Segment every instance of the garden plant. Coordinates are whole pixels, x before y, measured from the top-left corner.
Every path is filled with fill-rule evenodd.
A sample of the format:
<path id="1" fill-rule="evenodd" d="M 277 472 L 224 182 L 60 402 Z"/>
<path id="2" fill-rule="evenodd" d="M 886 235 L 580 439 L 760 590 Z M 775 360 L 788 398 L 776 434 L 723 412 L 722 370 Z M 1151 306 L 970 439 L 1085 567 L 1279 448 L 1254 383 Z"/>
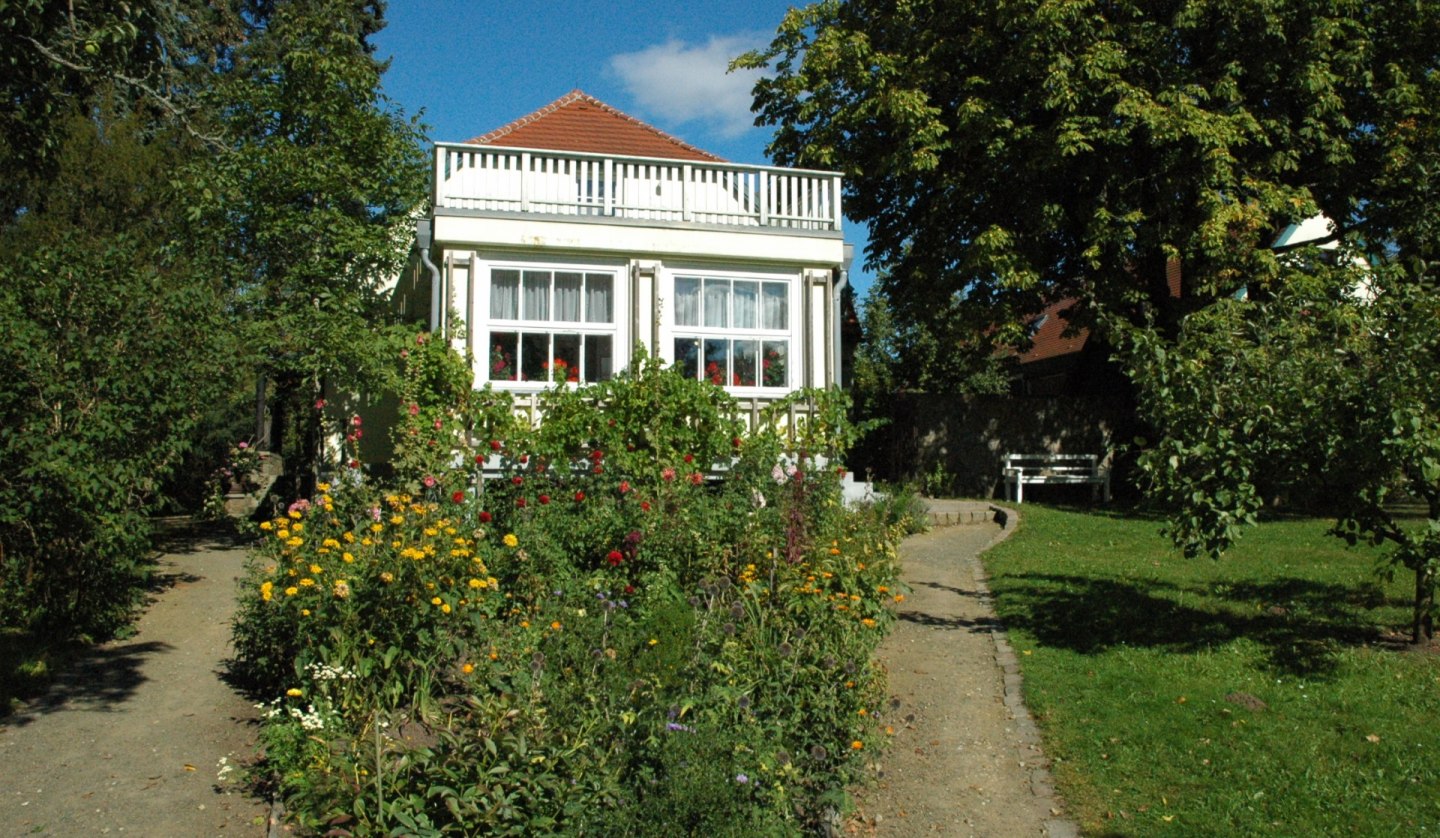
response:
<path id="1" fill-rule="evenodd" d="M 741 432 L 730 397 L 707 382 L 686 379 L 645 358 L 614 380 L 581 390 L 560 381 L 544 396 L 546 421 L 536 430 L 515 421 L 507 396 L 468 387 L 468 364 L 423 334 L 406 352 L 393 481 L 372 482 L 353 461 L 273 520 L 264 521 L 234 634 L 240 663 L 265 697 L 262 770 L 298 825 L 329 834 L 796 834 L 835 816 L 877 739 L 870 714 L 884 687 L 869 658 L 892 617 L 897 529 L 877 508 L 846 509 L 839 496 L 841 446 L 852 439 L 838 394 L 806 394 L 822 404 L 813 422 Z M 354 418 L 346 431 L 353 443 L 366 429 Z"/>

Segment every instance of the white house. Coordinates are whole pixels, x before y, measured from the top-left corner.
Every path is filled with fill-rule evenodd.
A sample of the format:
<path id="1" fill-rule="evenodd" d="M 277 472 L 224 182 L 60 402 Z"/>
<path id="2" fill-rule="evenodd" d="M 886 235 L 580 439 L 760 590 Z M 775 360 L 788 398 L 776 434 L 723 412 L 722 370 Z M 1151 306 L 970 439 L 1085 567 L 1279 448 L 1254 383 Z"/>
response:
<path id="1" fill-rule="evenodd" d="M 420 222 L 419 254 L 396 291 L 401 305 L 474 356 L 475 383 L 514 392 L 521 400 L 548 387 L 555 371 L 577 384 L 604 380 L 627 366 L 637 344 L 689 375 L 721 385 L 745 403 L 757 406 L 805 386 L 825 386 L 839 381 L 839 298 L 846 281 L 847 248 L 841 236 L 840 174 L 726 162 L 576 90 L 528 115 L 466 142 L 435 145 L 432 216 Z"/>

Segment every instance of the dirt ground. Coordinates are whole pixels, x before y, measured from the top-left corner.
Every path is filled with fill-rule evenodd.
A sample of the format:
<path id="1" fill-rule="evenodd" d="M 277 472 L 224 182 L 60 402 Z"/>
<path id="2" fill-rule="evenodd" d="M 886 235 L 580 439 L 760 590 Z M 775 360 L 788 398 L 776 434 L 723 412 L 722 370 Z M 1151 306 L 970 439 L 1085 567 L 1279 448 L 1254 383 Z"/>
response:
<path id="1" fill-rule="evenodd" d="M 861 812 L 847 825 L 850 834 L 882 836 L 996 836 L 1075 836 L 1076 826 L 1062 817 L 1061 805 L 1054 796 L 1037 731 L 1020 698 L 1020 681 L 1014 656 L 995 619 L 977 554 L 1006 532 L 994 523 L 939 527 L 905 540 L 900 549 L 902 578 L 911 589 L 900 608 L 897 625 L 878 650 L 878 659 L 888 670 L 890 698 L 880 722 L 894 731 L 888 749 L 873 767 L 874 783 L 856 794 Z"/>
<path id="2" fill-rule="evenodd" d="M 7 834 L 190 836 L 267 835 L 269 807 L 242 794 L 239 768 L 255 751 L 255 709 L 223 680 L 236 587 L 245 553 L 220 537 L 194 534 L 180 539 L 159 560 L 160 583 L 134 637 L 92 649 L 25 712 L 0 723 L 0 832 Z M 906 540 L 901 548 L 903 577 L 910 587 L 895 629 L 878 651 L 889 674 L 890 701 L 879 715 L 894 732 L 890 747 L 873 766 L 874 783 L 857 794 L 860 810 L 843 828 L 848 834 L 874 836 L 1046 836 L 1062 838 L 1079 834 L 1055 801 L 1033 723 L 1023 706 L 1014 655 L 997 629 L 976 555 L 1005 532 L 993 523 L 946 526 Z"/>
<path id="3" fill-rule="evenodd" d="M 192 533 L 175 541 L 159 561 L 155 600 L 140 619 L 135 636 L 88 651 L 24 712 L 0 722 L 0 830 L 3 834 L 188 836 L 265 835 L 269 807 L 244 795 L 239 786 L 241 763 L 254 754 L 254 707 L 222 681 L 235 599 L 235 584 L 246 554 L 221 538 Z"/>

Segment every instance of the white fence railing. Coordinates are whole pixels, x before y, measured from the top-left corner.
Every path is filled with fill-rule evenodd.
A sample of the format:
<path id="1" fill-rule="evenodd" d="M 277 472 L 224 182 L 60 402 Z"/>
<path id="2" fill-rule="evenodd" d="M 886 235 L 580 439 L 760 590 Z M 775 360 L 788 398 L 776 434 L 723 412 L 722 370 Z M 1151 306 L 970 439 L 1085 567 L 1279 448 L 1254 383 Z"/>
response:
<path id="1" fill-rule="evenodd" d="M 800 230 L 839 231 L 841 222 L 841 176 L 837 173 L 784 168 L 441 143 L 436 145 L 434 195 L 437 209 L 535 213 Z"/>

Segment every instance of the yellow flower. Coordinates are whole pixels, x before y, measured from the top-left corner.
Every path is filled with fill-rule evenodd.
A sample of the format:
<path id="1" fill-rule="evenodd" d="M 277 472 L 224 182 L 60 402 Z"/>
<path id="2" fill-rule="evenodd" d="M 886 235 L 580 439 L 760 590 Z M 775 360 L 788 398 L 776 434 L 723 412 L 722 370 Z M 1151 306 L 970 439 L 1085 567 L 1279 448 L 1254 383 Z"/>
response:
<path id="1" fill-rule="evenodd" d="M 297 547 L 303 545 L 303 540 L 298 537 L 292 537 L 286 541 L 286 544 L 291 547 Z"/>
<path id="2" fill-rule="evenodd" d="M 431 599 L 431 603 L 437 606 L 441 605 L 442 601 L 440 597 L 436 596 Z"/>
<path id="3" fill-rule="evenodd" d="M 331 487 L 330 484 L 321 482 L 323 483 L 318 483 L 316 487 L 319 492 L 324 493 L 328 493 Z"/>
<path id="4" fill-rule="evenodd" d="M 270 531 L 273 527 L 272 522 L 266 521 L 259 524 L 260 528 L 264 531 Z"/>
<path id="5" fill-rule="evenodd" d="M 344 552 L 342 555 L 342 560 L 347 563 L 354 563 L 354 556 L 349 552 Z"/>
<path id="6" fill-rule="evenodd" d="M 894 597 L 894 601 L 897 603 L 903 602 L 905 600 L 905 596 L 903 594 L 899 594 Z"/>
<path id="7" fill-rule="evenodd" d="M 298 520 L 303 516 L 298 510 L 292 510 L 288 513 L 290 518 Z"/>
<path id="8" fill-rule="evenodd" d="M 327 537 L 327 538 L 323 540 L 322 545 L 327 548 L 339 549 L 341 546 L 340 542 L 336 539 Z"/>
<path id="9" fill-rule="evenodd" d="M 284 593 L 288 596 L 295 596 L 298 592 L 298 587 L 290 586 L 285 589 Z"/>
<path id="10" fill-rule="evenodd" d="M 384 530 L 383 524 L 377 523 L 373 523 L 370 528 L 371 532 L 378 534 Z"/>
<path id="11" fill-rule="evenodd" d="M 320 566 L 312 563 L 309 567 L 310 572 L 313 574 L 318 575 L 322 574 L 324 569 Z"/>
<path id="12" fill-rule="evenodd" d="M 300 697 L 304 694 L 300 689 L 296 688 L 291 688 L 286 691 L 286 695 L 289 697 Z"/>
<path id="13" fill-rule="evenodd" d="M 282 541 L 287 539 L 291 536 L 289 530 L 285 528 L 280 528 L 276 533 L 277 539 Z"/>
<path id="14" fill-rule="evenodd" d="M 468 583 L 469 587 L 473 589 L 480 589 L 486 586 L 485 580 L 475 578 L 471 578 Z"/>
<path id="15" fill-rule="evenodd" d="M 335 597 L 343 599 L 348 598 L 351 592 L 350 586 L 346 580 L 340 579 L 335 582 L 332 589 Z"/>
<path id="16" fill-rule="evenodd" d="M 301 617 L 307 617 L 311 616 L 311 611 L 308 609 L 301 609 Z"/>
<path id="17" fill-rule="evenodd" d="M 292 532 L 299 532 L 303 531 L 304 527 L 303 523 L 296 521 L 291 527 Z"/>
<path id="18" fill-rule="evenodd" d="M 561 630 L 562 626 L 561 621 L 553 621 L 550 625 L 551 629 L 556 631 Z"/>
<path id="19" fill-rule="evenodd" d="M 405 518 L 401 515 L 396 514 L 390 518 L 390 523 L 394 525 L 399 525 L 405 523 Z"/>
<path id="20" fill-rule="evenodd" d="M 647 644 L 652 647 L 658 644 L 658 640 L 654 638 L 650 638 Z"/>
<path id="21" fill-rule="evenodd" d="M 394 577 L 392 573 L 388 571 L 380 573 L 380 578 L 382 582 L 388 584 L 394 581 Z"/>
<path id="22" fill-rule="evenodd" d="M 520 623 L 520 627 L 523 628 L 528 629 L 530 625 L 527 620 L 522 620 Z"/>
<path id="23" fill-rule="evenodd" d="M 273 582 L 267 581 L 260 586 L 260 591 L 263 601 L 271 601 L 273 594 Z"/>
<path id="24" fill-rule="evenodd" d="M 453 608 L 447 603 L 440 605 L 442 613 L 450 614 Z"/>
<path id="25" fill-rule="evenodd" d="M 461 667 L 461 671 L 465 674 L 469 674 L 473 673 L 474 669 L 474 665 L 467 662 Z"/>
<path id="26" fill-rule="evenodd" d="M 863 749 L 864 745 L 860 740 L 853 740 L 850 746 L 852 750 L 857 750 Z"/>
<path id="27" fill-rule="evenodd" d="M 315 583 L 313 579 L 307 577 L 301 579 L 299 583 L 301 587 L 306 587 L 313 586 Z"/>
<path id="28" fill-rule="evenodd" d="M 518 538 L 512 533 L 507 533 L 503 538 L 503 542 L 507 547 L 514 548 L 518 546 Z"/>
<path id="29" fill-rule="evenodd" d="M 354 543 L 356 539 L 355 535 L 351 532 L 348 531 L 341 536 L 346 543 Z"/>

